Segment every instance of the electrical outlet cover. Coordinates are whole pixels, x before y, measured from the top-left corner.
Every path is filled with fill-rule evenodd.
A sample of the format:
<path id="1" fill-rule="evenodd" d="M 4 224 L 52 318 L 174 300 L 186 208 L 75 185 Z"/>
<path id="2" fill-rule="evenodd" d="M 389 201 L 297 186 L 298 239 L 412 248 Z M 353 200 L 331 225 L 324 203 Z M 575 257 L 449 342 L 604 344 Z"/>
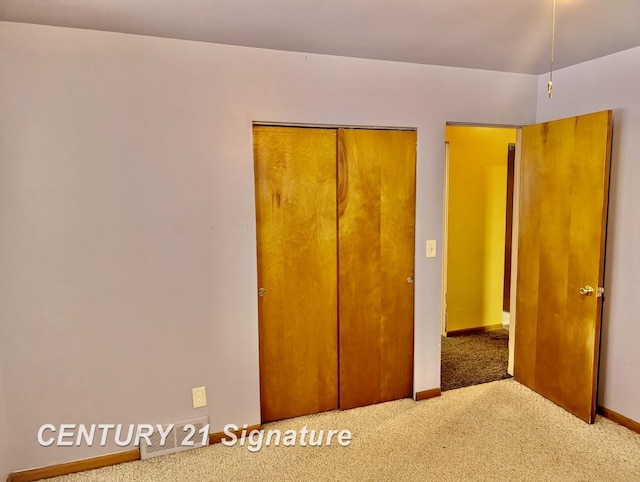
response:
<path id="1" fill-rule="evenodd" d="M 206 389 L 203 385 L 203 387 L 192 388 L 192 394 L 193 408 L 198 408 L 207 406 L 206 393 Z"/>

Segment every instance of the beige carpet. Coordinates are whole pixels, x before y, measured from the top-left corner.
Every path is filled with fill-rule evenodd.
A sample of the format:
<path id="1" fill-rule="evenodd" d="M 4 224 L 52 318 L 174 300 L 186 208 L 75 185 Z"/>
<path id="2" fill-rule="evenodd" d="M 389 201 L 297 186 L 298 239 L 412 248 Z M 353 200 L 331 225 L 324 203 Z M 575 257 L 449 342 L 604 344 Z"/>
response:
<path id="1" fill-rule="evenodd" d="M 298 429 L 305 425 L 310 429 L 350 429 L 354 434 L 350 447 L 264 447 L 260 452 L 252 453 L 245 447 L 225 447 L 220 444 L 177 454 L 51 479 L 58 481 L 197 481 L 230 480 L 414 480 L 455 481 L 475 480 L 546 481 L 640 481 L 640 435 L 599 416 L 595 425 L 588 425 L 511 379 L 445 392 L 442 397 L 418 402 L 403 400 L 341 412 L 337 411 L 270 424 L 265 428 Z"/>

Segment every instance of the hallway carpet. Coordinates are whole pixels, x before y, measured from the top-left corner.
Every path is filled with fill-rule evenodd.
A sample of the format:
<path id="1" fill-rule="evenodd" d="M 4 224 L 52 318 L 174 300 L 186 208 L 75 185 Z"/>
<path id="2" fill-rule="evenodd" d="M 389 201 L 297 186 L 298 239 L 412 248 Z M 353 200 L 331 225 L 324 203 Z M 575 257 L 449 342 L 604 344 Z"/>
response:
<path id="1" fill-rule="evenodd" d="M 59 482 L 149 481 L 160 482 L 244 480 L 263 481 L 387 480 L 448 481 L 640 481 L 640 435 L 601 417 L 591 426 L 511 379 L 446 392 L 440 397 L 418 402 L 407 399 L 344 411 L 335 411 L 268 424 L 263 428 L 268 429 L 349 429 L 353 435 L 352 445 L 345 447 L 335 444 L 319 447 L 265 447 L 254 453 L 241 446 L 227 447 L 220 444 L 148 460 L 134 462 L 53 479 Z"/>
<path id="2" fill-rule="evenodd" d="M 508 358 L 508 345 L 509 333 L 504 329 L 490 332 L 442 338 L 441 353 L 441 389 L 445 391 L 503 379 L 511 377 L 507 372 Z"/>

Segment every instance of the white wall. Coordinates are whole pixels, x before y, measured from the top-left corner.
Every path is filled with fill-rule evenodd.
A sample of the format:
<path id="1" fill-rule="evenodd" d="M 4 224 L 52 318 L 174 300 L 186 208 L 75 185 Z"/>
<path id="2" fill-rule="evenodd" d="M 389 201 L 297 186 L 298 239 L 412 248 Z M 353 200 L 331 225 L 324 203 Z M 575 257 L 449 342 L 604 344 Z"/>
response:
<path id="1" fill-rule="evenodd" d="M 546 94 L 547 76 L 539 76 L 537 118 L 539 122 L 608 109 L 614 109 L 614 127 L 607 251 L 605 274 L 605 298 L 603 322 L 599 394 L 599 403 L 636 421 L 640 421 L 640 351 L 636 348 L 640 336 L 640 298 L 637 291 L 640 286 L 640 256 L 638 252 L 640 240 L 640 134 L 640 48 L 636 48 L 554 72 L 554 97 L 550 100 Z"/>
<path id="2" fill-rule="evenodd" d="M 537 77 L 532 76 L 273 51 L 146 37 L 0 22 L 0 266 L 0 318 L 8 337 L 2 356 L 12 471 L 122 450 L 114 446 L 72 449 L 40 448 L 35 433 L 42 423 L 156 422 L 207 413 L 216 432 L 227 423 L 259 423 L 255 224 L 251 121 L 262 121 L 418 127 L 419 138 L 417 182 L 415 348 L 415 391 L 439 387 L 441 260 L 423 257 L 426 239 L 441 240 L 444 133 L 445 121 L 523 124 L 535 121 Z M 206 385 L 209 406 L 198 410 L 191 409 L 190 388 Z"/>

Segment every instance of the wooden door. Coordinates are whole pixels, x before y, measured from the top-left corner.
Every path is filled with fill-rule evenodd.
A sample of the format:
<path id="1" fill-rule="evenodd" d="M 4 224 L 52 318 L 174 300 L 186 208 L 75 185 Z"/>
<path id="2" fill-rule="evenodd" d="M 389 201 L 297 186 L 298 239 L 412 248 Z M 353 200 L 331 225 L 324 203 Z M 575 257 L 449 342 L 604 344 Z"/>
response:
<path id="1" fill-rule="evenodd" d="M 413 388 L 413 318 L 414 296 L 413 286 L 414 264 L 416 131 L 357 130 L 340 129 L 338 139 L 338 210 L 340 381 L 340 408 L 345 409 L 411 396 Z"/>
<path id="2" fill-rule="evenodd" d="M 509 144 L 507 158 L 507 179 L 506 202 L 505 244 L 504 268 L 503 287 L 503 312 L 510 312 L 511 280 L 512 237 L 513 219 L 513 206 L 514 184 L 515 162 L 515 144 Z"/>
<path id="3" fill-rule="evenodd" d="M 520 201 L 515 348 L 515 379 L 588 422 L 594 421 L 601 318 L 602 298 L 598 296 L 598 288 L 603 286 L 604 259 L 612 121 L 611 110 L 525 127 L 522 133 L 522 188 Z M 593 287 L 594 292 L 584 291 L 587 286 Z"/>
<path id="4" fill-rule="evenodd" d="M 265 127 L 255 126 L 254 133 L 255 186 L 257 219 L 258 289 L 264 290 L 258 298 L 261 407 L 262 422 L 271 421 L 338 408 L 337 281 L 336 171 L 336 131 L 332 129 Z"/>

